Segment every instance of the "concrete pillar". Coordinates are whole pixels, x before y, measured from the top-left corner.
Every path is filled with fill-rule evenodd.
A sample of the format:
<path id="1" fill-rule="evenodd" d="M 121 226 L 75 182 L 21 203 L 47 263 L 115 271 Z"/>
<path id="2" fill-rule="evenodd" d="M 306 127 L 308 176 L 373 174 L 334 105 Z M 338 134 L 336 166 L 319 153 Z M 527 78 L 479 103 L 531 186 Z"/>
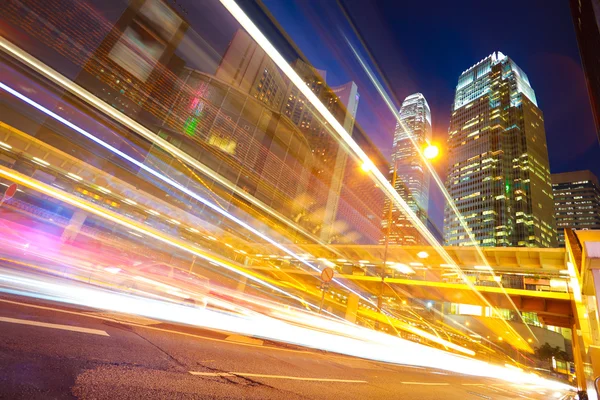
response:
<path id="1" fill-rule="evenodd" d="M 247 282 L 248 278 L 244 276 L 240 276 L 236 289 L 239 292 L 244 292 L 247 285 Z"/>
<path id="2" fill-rule="evenodd" d="M 87 215 L 84 211 L 80 210 L 76 210 L 62 234 L 61 238 L 61 242 L 66 243 L 74 241 L 76 237 L 80 231 L 87 217 Z"/>
<path id="3" fill-rule="evenodd" d="M 347 300 L 347 306 L 345 315 L 345 319 L 350 322 L 355 323 L 356 321 L 358 310 L 359 298 L 356 294 L 352 293 L 350 293 Z"/>
<path id="4" fill-rule="evenodd" d="M 572 328 L 572 346 L 576 377 L 576 380 L 578 391 L 587 391 L 587 387 L 586 378 L 584 367 L 583 356 L 582 352 L 583 350 L 583 345 L 581 336 L 577 333 L 581 331 L 579 330 L 577 324 L 573 324 L 571 328 Z"/>

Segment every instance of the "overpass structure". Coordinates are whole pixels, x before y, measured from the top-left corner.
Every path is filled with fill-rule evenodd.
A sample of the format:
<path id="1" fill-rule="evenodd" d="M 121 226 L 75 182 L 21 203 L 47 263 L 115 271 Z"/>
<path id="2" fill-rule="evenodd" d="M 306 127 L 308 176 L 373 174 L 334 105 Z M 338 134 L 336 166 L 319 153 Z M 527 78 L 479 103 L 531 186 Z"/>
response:
<path id="1" fill-rule="evenodd" d="M 323 246 L 304 245 L 297 250 L 313 257 L 324 266 L 334 267 L 340 280 L 350 283 L 373 296 L 393 297 L 398 301 L 409 298 L 427 301 L 467 304 L 484 307 L 515 308 L 522 312 L 534 312 L 544 324 L 571 329 L 578 388 L 593 388 L 592 380 L 600 374 L 600 299 L 597 294 L 600 290 L 600 231 L 578 231 L 566 230 L 566 248 L 500 248 L 444 247 L 443 251 L 452 259 L 453 263 L 429 246 L 388 246 L 387 255 L 384 246 L 337 245 Z M 250 268 L 267 272 L 280 280 L 293 275 L 300 281 L 313 281 L 319 272 L 308 272 L 291 263 L 276 268 L 258 263 Z M 360 302 L 349 300 L 354 296 L 350 293 L 346 315 L 351 321 Z"/>

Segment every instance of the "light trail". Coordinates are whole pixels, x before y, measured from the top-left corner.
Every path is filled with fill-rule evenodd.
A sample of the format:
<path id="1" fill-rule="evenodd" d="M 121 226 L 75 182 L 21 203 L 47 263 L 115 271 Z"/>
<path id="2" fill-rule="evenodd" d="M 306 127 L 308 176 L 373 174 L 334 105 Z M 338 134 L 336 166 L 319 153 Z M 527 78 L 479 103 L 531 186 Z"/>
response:
<path id="1" fill-rule="evenodd" d="M 208 167 L 179 149 L 142 125 L 118 111 L 53 69 L 49 67 L 1 36 L 0 37 L 0 49 L 31 68 L 100 111 L 110 116 L 117 121 L 132 130 L 159 147 L 167 151 L 178 159 L 193 167 L 207 176 L 251 203 L 263 211 L 314 241 L 334 252 L 327 244 L 295 223 L 266 205 Z"/>
<path id="2" fill-rule="evenodd" d="M 100 139 L 78 126 L 55 113 L 5 84 L 0 81 L 0 88 L 13 95 L 21 100 L 72 129 L 82 135 L 107 149 L 166 183 L 179 190 L 200 202 L 216 212 L 236 223 L 271 244 L 315 271 L 319 272 L 322 270 L 308 262 L 302 257 L 277 242 L 236 217 L 205 199 L 181 184 L 153 169 Z M 342 287 L 358 296 L 365 301 L 374 305 L 373 301 L 346 285 L 338 279 L 333 278 L 333 281 Z"/>
<path id="3" fill-rule="evenodd" d="M 225 268 L 230 271 L 236 273 L 297 301 L 308 304 L 315 309 L 319 308 L 317 305 L 309 303 L 305 300 L 291 294 L 256 277 L 250 273 L 242 270 L 234 265 L 203 252 L 195 247 L 191 246 L 184 242 L 172 239 L 158 231 L 144 226 L 137 222 L 126 218 L 109 210 L 104 209 L 92 203 L 48 185 L 30 178 L 24 175 L 0 165 L 0 176 L 30 188 L 57 199 L 82 210 L 86 211 L 124 227 L 146 235 L 157 240 L 185 251 L 220 266 Z"/>
<path id="4" fill-rule="evenodd" d="M 28 274 L 0 269 L 0 291 L 119 313 L 131 314 L 153 319 L 224 331 L 286 343 L 377 361 L 421 367 L 440 369 L 468 375 L 498 379 L 517 384 L 532 384 L 555 390 L 571 390 L 571 387 L 562 383 L 544 379 L 534 374 L 525 373 L 517 369 L 496 365 L 450 353 L 350 324 L 339 323 L 331 320 L 323 320 L 322 326 L 315 330 L 306 325 L 305 314 L 289 314 L 290 322 L 255 314 L 242 316 L 189 307 L 170 303 L 107 291 L 97 288 L 62 282 L 57 279 L 47 279 L 43 281 Z"/>
<path id="5" fill-rule="evenodd" d="M 184 242 L 170 238 L 162 233 L 111 211 L 100 207 L 90 202 L 51 186 L 35 180 L 3 166 L 0 166 L 0 176 L 24 186 L 35 190 L 105 219 L 131 230 L 135 231 L 190 253 L 249 279 L 278 292 L 303 304 L 307 304 L 315 310 L 320 307 L 283 290 L 224 260 L 208 254 Z M 447 347 L 457 350 L 455 344 L 422 331 L 413 329 L 413 333 L 421 335 L 432 341 Z M 346 324 L 351 324 L 331 313 L 324 311 Z M 378 314 L 385 318 L 389 318 L 384 314 Z M 0 87 L 4 86 L 0 82 Z M 464 348 L 459 350 L 464 352 Z"/>
<path id="6" fill-rule="evenodd" d="M 220 0 L 223 5 L 284 73 L 333 129 L 341 140 L 341 144 L 353 151 L 353 155 L 366 165 L 372 165 L 372 162 L 367 155 L 354 140 L 351 136 L 305 83 L 295 70 L 288 63 L 260 30 L 238 5 L 234 0 Z M 370 168 L 370 172 L 376 183 L 380 185 L 389 199 L 395 201 L 401 208 L 419 232 L 436 251 L 450 264 L 458 268 L 455 262 L 422 222 L 381 172 L 376 168 Z M 498 311 L 482 296 L 472 283 L 465 282 L 475 293 L 499 315 Z M 516 330 L 507 323 L 509 330 L 518 337 L 520 337 Z M 394 115 L 398 114 L 394 111 Z"/>

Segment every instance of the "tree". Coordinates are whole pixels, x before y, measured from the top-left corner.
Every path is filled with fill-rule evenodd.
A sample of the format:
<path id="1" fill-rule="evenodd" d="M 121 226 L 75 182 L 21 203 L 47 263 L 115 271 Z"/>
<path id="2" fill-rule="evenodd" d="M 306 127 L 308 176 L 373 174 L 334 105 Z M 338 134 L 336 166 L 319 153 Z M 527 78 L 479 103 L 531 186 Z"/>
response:
<path id="1" fill-rule="evenodd" d="M 541 360 L 546 361 L 551 361 L 553 357 L 557 360 L 568 361 L 572 361 L 571 355 L 566 352 L 562 350 L 557 346 L 553 347 L 547 342 L 541 346 L 535 349 L 535 353 L 537 357 Z"/>

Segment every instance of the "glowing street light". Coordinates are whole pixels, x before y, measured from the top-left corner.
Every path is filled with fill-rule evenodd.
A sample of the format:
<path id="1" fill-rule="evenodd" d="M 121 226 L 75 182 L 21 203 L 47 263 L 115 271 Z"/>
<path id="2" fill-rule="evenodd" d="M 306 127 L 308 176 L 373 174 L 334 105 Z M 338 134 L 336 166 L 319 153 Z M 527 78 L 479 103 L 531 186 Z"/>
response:
<path id="1" fill-rule="evenodd" d="M 417 253 L 417 257 L 421 258 L 422 259 L 428 258 L 429 256 L 429 254 L 425 251 L 419 251 L 421 252 Z"/>
<path id="2" fill-rule="evenodd" d="M 440 152 L 438 147 L 437 146 L 432 144 L 428 144 L 427 147 L 424 148 L 423 153 L 424 157 L 428 159 L 428 160 L 432 160 L 438 157 Z"/>
<path id="3" fill-rule="evenodd" d="M 373 168 L 373 164 L 369 161 L 365 162 L 361 165 L 361 169 L 365 172 L 368 172 L 372 170 Z"/>

